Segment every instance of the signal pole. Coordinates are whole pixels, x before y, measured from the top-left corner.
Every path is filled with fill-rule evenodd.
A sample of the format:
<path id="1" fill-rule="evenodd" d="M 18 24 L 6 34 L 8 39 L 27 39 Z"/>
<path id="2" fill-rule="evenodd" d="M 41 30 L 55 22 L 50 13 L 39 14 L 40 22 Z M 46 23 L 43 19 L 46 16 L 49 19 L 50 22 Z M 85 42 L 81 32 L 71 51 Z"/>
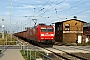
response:
<path id="1" fill-rule="evenodd" d="M 4 18 L 2 16 L 2 39 L 4 39 Z"/>

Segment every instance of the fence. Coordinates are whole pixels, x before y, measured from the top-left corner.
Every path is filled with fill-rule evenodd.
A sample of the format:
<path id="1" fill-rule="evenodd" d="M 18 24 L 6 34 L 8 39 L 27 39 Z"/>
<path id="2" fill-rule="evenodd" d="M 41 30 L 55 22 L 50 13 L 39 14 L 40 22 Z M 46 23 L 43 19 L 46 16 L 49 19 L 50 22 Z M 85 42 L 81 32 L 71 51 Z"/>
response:
<path id="1" fill-rule="evenodd" d="M 45 54 L 45 52 L 37 50 L 38 49 L 30 48 L 26 42 L 24 43 L 23 43 L 20 41 L 18 41 L 19 45 L 19 48 L 23 51 L 26 56 L 27 56 L 28 60 L 36 60 L 39 54 L 41 57 L 38 58 L 41 58 L 43 60 L 54 60 L 52 58 L 48 57 L 49 56 Z"/>
<path id="2" fill-rule="evenodd" d="M 6 49 L 6 47 L 12 45 L 16 45 L 17 43 L 17 41 L 11 41 L 13 42 L 9 41 L 5 41 L 1 40 L 3 41 L 0 40 L 0 43 L 3 43 L 1 45 L 2 49 L 1 47 L 1 53 L 3 53 Z"/>

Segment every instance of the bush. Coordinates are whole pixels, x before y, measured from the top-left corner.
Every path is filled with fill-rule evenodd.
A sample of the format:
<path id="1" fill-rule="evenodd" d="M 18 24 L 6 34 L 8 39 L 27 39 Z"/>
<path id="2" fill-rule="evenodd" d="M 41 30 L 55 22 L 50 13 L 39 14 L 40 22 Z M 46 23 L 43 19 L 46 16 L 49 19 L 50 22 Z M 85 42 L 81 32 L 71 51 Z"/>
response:
<path id="1" fill-rule="evenodd" d="M 1 55 L 1 51 L 0 49 L 0 53 Z"/>
<path id="2" fill-rule="evenodd" d="M 9 34 L 5 34 L 4 39 L 2 39 L 2 36 L 0 39 L 0 45 L 5 45 L 3 44 L 12 45 L 16 45 L 16 42 L 14 42 L 17 40 L 15 36 L 12 35 L 12 41 L 15 41 L 13 42 L 11 43 L 10 41 L 11 39 Z M 6 40 L 6 35 L 7 37 L 7 43 Z M 0 35 L 1 36 L 1 33 Z"/>
<path id="3" fill-rule="evenodd" d="M 90 45 L 90 41 L 86 43 L 79 43 L 76 45 L 81 46 L 89 46 Z"/>

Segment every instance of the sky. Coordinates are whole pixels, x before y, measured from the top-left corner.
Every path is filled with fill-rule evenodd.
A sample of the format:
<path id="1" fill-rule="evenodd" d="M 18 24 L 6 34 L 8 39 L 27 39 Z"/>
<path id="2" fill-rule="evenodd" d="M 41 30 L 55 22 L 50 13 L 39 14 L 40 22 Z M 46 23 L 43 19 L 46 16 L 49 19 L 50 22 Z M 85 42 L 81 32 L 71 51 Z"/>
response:
<path id="1" fill-rule="evenodd" d="M 70 19 L 74 17 L 72 16 L 77 16 L 77 19 L 87 22 L 90 22 L 90 0 L 0 0 L 0 26 L 2 26 L 2 16 L 4 19 L 4 24 L 5 28 L 4 29 L 8 31 L 10 31 L 10 27 L 12 27 L 12 31 L 16 32 L 20 31 L 25 30 L 25 27 L 30 27 L 34 26 L 35 21 L 33 21 L 33 19 L 36 20 L 37 24 L 40 23 L 50 24 L 52 23 L 64 21 L 67 19 L 65 18 Z M 1 28 L 0 28 L 1 31 L 3 29 Z M 11 20 L 10 18 L 11 15 Z"/>

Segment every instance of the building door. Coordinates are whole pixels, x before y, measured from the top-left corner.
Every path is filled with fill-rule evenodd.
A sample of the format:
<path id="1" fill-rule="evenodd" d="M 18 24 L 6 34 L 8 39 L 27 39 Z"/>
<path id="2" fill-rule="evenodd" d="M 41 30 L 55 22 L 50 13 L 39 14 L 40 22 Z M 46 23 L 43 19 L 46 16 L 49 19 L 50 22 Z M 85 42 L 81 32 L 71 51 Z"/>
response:
<path id="1" fill-rule="evenodd" d="M 85 40 L 86 43 L 89 41 L 87 37 Z"/>
<path id="2" fill-rule="evenodd" d="M 82 36 L 80 34 L 78 37 L 78 43 L 81 43 L 82 39 Z"/>

